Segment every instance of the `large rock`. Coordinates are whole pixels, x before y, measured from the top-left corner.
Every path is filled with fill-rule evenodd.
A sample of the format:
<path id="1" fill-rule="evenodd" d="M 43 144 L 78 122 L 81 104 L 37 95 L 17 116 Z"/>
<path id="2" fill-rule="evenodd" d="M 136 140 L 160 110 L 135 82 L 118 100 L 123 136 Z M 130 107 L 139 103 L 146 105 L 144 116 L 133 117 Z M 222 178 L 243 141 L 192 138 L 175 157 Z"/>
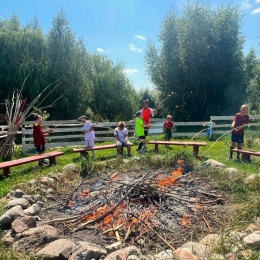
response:
<path id="1" fill-rule="evenodd" d="M 133 255 L 142 256 L 141 252 L 140 251 L 137 247 L 133 246 L 128 246 L 130 247 L 123 248 L 112 253 L 107 256 L 106 256 L 104 260 L 116 260 L 120 259 L 124 260 L 127 259 L 128 256 Z"/>
<path id="2" fill-rule="evenodd" d="M 21 189 L 17 189 L 14 191 L 12 191 L 12 196 L 15 198 L 23 198 L 21 197 L 25 194 L 24 193 Z"/>
<path id="3" fill-rule="evenodd" d="M 79 241 L 78 243 L 77 241 L 75 248 L 72 253 L 72 254 L 69 259 L 74 260 L 81 260 L 79 259 L 86 260 L 99 259 L 102 255 L 106 255 L 107 253 L 107 251 L 101 246 L 100 245 L 84 241 Z"/>
<path id="4" fill-rule="evenodd" d="M 193 242 L 187 242 L 180 247 L 184 249 L 185 249 L 201 259 L 204 259 L 209 256 L 210 250 L 211 249 L 207 246 L 201 243 Z"/>
<path id="5" fill-rule="evenodd" d="M 19 218 L 15 220 L 12 222 L 12 226 L 13 230 L 17 233 L 21 233 L 31 228 L 35 228 L 36 226 L 36 222 L 35 218 L 30 216 L 26 216 L 26 217 Z"/>
<path id="6" fill-rule="evenodd" d="M 260 174 L 253 174 L 249 176 L 243 181 L 247 184 L 251 184 L 251 183 L 255 182 L 255 181 L 260 179 Z"/>
<path id="7" fill-rule="evenodd" d="M 70 240 L 66 239 L 59 239 L 50 243 L 35 254 L 38 256 L 39 256 L 44 259 L 57 260 L 64 259 L 68 259 L 72 252 L 73 247 L 76 245 L 75 243 Z"/>
<path id="8" fill-rule="evenodd" d="M 183 248 L 178 248 L 178 249 L 174 251 L 173 255 L 173 259 L 184 260 L 199 260 L 199 258 L 191 253 L 187 250 Z"/>
<path id="9" fill-rule="evenodd" d="M 158 253 L 153 256 L 149 256 L 149 259 L 154 260 L 172 260 L 173 258 L 173 253 L 175 253 L 171 250 L 164 250 L 166 251 L 162 251 Z"/>
<path id="10" fill-rule="evenodd" d="M 10 226 L 13 221 L 17 218 L 20 217 L 24 217 L 25 215 L 23 210 L 21 206 L 19 205 L 20 206 L 16 206 L 10 209 L 6 212 L 0 217 L 0 226 Z"/>
<path id="11" fill-rule="evenodd" d="M 40 212 L 43 207 L 44 204 L 42 203 L 44 202 L 38 201 L 37 202 L 28 208 L 24 210 L 24 214 L 28 216 L 31 216 L 36 215 Z"/>
<path id="12" fill-rule="evenodd" d="M 24 251 L 28 252 L 37 251 L 47 244 L 57 239 L 58 239 L 58 234 L 57 229 L 49 225 L 43 225 L 45 226 L 35 227 L 37 228 L 32 228 L 24 232 L 17 235 L 17 239 L 20 239 L 13 244 L 13 245 L 16 249 L 19 252 Z"/>
<path id="13" fill-rule="evenodd" d="M 225 164 L 222 163 L 212 159 L 208 159 L 208 160 L 201 164 L 200 166 L 206 168 L 213 168 L 222 169 L 226 167 Z"/>
<path id="14" fill-rule="evenodd" d="M 8 209 L 9 209 L 16 206 L 20 205 L 23 208 L 21 209 L 26 209 L 29 205 L 29 201 L 27 199 L 23 198 L 16 198 L 18 199 L 14 199 L 10 201 L 9 201 L 5 207 Z"/>
<path id="15" fill-rule="evenodd" d="M 69 164 L 63 167 L 63 171 L 66 173 L 78 173 L 79 171 L 79 167 L 75 164 Z"/>
<path id="16" fill-rule="evenodd" d="M 12 245 L 14 242 L 15 236 L 15 232 L 14 234 L 13 230 L 8 230 L 5 234 L 3 238 L 2 239 L 3 243 L 7 245 Z"/>
<path id="17" fill-rule="evenodd" d="M 245 246 L 257 249 L 260 249 L 260 231 L 254 231 L 254 232 L 243 238 L 243 243 Z"/>

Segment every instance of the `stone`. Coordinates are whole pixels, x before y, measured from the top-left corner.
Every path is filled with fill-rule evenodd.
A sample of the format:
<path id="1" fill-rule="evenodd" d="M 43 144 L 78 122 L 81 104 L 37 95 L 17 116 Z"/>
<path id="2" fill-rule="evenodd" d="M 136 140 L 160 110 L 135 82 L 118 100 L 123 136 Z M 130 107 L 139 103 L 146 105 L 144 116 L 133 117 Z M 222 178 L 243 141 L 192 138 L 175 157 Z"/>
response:
<path id="1" fill-rule="evenodd" d="M 2 242 L 7 245 L 12 245 L 14 243 L 15 233 L 14 234 L 13 230 L 8 230 L 2 239 Z"/>
<path id="2" fill-rule="evenodd" d="M 21 206 L 19 205 L 10 209 L 6 212 L 0 217 L 0 226 L 6 227 L 4 226 L 10 226 L 13 221 L 17 218 L 20 217 L 24 217 L 25 215 L 23 210 Z"/>
<path id="3" fill-rule="evenodd" d="M 110 253 L 120 249 L 122 247 L 122 243 L 119 241 L 117 242 L 116 242 L 112 244 L 105 247 L 105 248 L 107 251 L 107 253 Z"/>
<path id="4" fill-rule="evenodd" d="M 173 253 L 175 253 L 171 250 L 164 250 L 166 251 L 162 251 L 154 255 L 155 256 L 150 256 L 151 260 L 172 260 L 173 258 Z"/>
<path id="5" fill-rule="evenodd" d="M 126 247 L 111 253 L 104 258 L 104 260 L 121 260 L 119 259 L 125 260 L 131 255 L 137 255 L 140 259 L 142 256 L 141 252 L 137 247 L 133 246 L 128 246 L 130 247 Z"/>
<path id="6" fill-rule="evenodd" d="M 28 182 L 28 183 L 31 188 L 35 188 L 37 186 L 37 182 L 36 179 L 32 179 L 32 180 Z"/>
<path id="7" fill-rule="evenodd" d="M 47 194 L 52 195 L 50 194 L 55 194 L 57 192 L 52 188 L 48 188 L 47 190 Z"/>
<path id="8" fill-rule="evenodd" d="M 35 201 L 33 197 L 34 196 L 28 195 L 26 195 L 26 194 L 21 197 L 24 199 L 25 199 L 31 204 L 35 203 Z"/>
<path id="9" fill-rule="evenodd" d="M 209 254 L 210 252 L 210 248 L 207 246 L 201 243 L 193 242 L 187 242 L 180 247 L 184 249 L 185 249 L 201 259 L 202 259 L 206 258 Z"/>
<path id="10" fill-rule="evenodd" d="M 210 256 L 209 259 L 212 260 L 225 260 L 227 259 L 223 256 L 218 254 L 214 254 Z"/>
<path id="11" fill-rule="evenodd" d="M 14 191 L 13 192 L 12 196 L 15 198 L 23 198 L 21 197 L 25 194 L 24 193 L 21 189 L 17 189 Z"/>
<path id="12" fill-rule="evenodd" d="M 19 253 L 20 252 L 24 251 L 28 252 L 32 252 L 37 251 L 47 244 L 59 238 L 57 229 L 49 225 L 45 225 L 38 227 L 29 229 L 22 233 L 17 234 L 17 237 L 18 241 L 16 241 L 13 245 Z"/>
<path id="13" fill-rule="evenodd" d="M 24 214 L 28 216 L 31 216 L 36 215 L 40 212 L 43 207 L 44 204 L 42 203 L 44 202 L 38 201 L 37 202 L 28 208 L 24 210 Z"/>
<path id="14" fill-rule="evenodd" d="M 210 247 L 214 246 L 220 242 L 221 240 L 221 236 L 218 234 L 210 234 L 206 236 L 199 241 L 200 244 L 203 244 Z"/>
<path id="15" fill-rule="evenodd" d="M 48 177 L 43 177 L 40 181 L 42 184 L 47 185 L 54 183 L 56 181 L 52 178 Z"/>
<path id="16" fill-rule="evenodd" d="M 254 231 L 254 232 L 243 238 L 243 243 L 245 246 L 257 249 L 260 249 L 260 231 Z"/>
<path id="17" fill-rule="evenodd" d="M 36 222 L 35 218 L 30 216 L 25 216 L 27 217 L 18 218 L 12 222 L 12 226 L 13 230 L 17 233 L 21 233 L 31 228 L 37 227 L 36 226 Z"/>
<path id="18" fill-rule="evenodd" d="M 63 171 L 66 173 L 79 173 L 79 167 L 75 164 L 69 164 L 63 167 Z"/>
<path id="19" fill-rule="evenodd" d="M 222 169 L 226 167 L 225 164 L 222 163 L 212 159 L 208 159 L 208 160 L 201 164 L 200 167 L 207 168 L 215 168 Z"/>
<path id="20" fill-rule="evenodd" d="M 243 181 L 247 184 L 250 184 L 254 182 L 255 181 L 257 181 L 255 180 L 260 178 L 260 174 L 253 174 L 249 176 Z"/>
<path id="21" fill-rule="evenodd" d="M 59 239 L 50 243 L 46 246 L 37 252 L 36 255 L 39 256 L 44 259 L 60 260 L 61 259 L 68 259 L 70 255 L 72 252 L 73 247 L 76 245 L 73 241 L 66 239 Z"/>
<path id="22" fill-rule="evenodd" d="M 16 206 L 20 205 L 23 208 L 21 209 L 26 209 L 29 205 L 29 201 L 23 198 L 16 198 L 18 199 L 14 199 L 10 201 L 9 201 L 5 207 L 5 208 L 9 209 Z"/>
<path id="23" fill-rule="evenodd" d="M 226 172 L 229 174 L 237 174 L 238 172 L 239 171 L 235 168 L 231 167 L 230 168 L 226 168 L 225 171 Z"/>
<path id="24" fill-rule="evenodd" d="M 75 248 L 73 251 L 71 257 L 70 255 L 70 259 L 90 259 L 94 258 L 95 259 L 99 259 L 102 255 L 106 255 L 107 253 L 107 251 L 101 246 L 100 245 L 84 241 L 78 241 L 76 244 Z"/>
<path id="25" fill-rule="evenodd" d="M 173 259 L 175 259 L 175 258 L 179 260 L 188 260 L 186 259 L 193 260 L 199 260 L 199 258 L 188 251 L 186 249 L 182 248 L 178 248 L 178 249 L 174 251 L 173 255 Z"/>
<path id="26" fill-rule="evenodd" d="M 226 254 L 224 259 L 231 260 L 238 260 L 238 259 L 235 254 L 231 253 L 227 253 L 229 254 Z"/>

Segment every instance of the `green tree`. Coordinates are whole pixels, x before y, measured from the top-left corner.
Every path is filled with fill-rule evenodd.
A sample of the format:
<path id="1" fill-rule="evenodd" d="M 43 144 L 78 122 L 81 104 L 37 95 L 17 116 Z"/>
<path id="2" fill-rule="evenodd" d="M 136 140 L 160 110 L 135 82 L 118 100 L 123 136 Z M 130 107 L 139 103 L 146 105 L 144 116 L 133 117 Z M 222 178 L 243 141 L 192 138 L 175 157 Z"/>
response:
<path id="1" fill-rule="evenodd" d="M 196 1 L 189 2 L 183 6 L 183 12 L 177 13 L 173 8 L 168 12 L 162 23 L 161 30 L 159 36 L 159 45 L 158 49 L 151 41 L 148 41 L 145 58 L 148 74 L 152 82 L 158 91 L 158 95 L 161 102 L 161 108 L 175 114 L 175 120 L 194 120 L 194 121 L 206 119 L 211 115 L 220 113 L 235 101 L 232 96 L 224 95 L 234 87 L 245 93 L 244 85 L 240 84 L 242 77 L 243 54 L 242 50 L 243 44 L 243 39 L 240 32 L 240 23 L 241 17 L 238 7 L 229 5 L 218 8 L 211 8 L 209 4 L 204 4 Z"/>

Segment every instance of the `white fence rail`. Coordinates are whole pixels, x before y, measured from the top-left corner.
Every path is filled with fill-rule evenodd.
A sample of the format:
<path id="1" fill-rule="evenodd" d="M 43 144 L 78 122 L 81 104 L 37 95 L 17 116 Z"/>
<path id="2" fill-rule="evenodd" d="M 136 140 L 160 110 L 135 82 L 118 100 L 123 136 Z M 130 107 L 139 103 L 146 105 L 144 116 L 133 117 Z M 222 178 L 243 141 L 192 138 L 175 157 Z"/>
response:
<path id="1" fill-rule="evenodd" d="M 65 121 L 43 121 L 42 128 L 54 128 L 54 132 L 49 135 L 46 139 L 46 147 L 50 148 L 57 147 L 75 146 L 80 145 L 85 146 L 84 137 L 82 131 L 82 123 L 75 120 L 67 120 Z M 173 137 L 185 137 L 202 136 L 206 136 L 207 129 L 210 128 L 210 137 L 214 134 L 221 135 L 225 134 L 230 128 L 233 118 L 233 116 L 211 116 L 209 122 L 174 122 L 174 124 L 177 128 L 177 132 L 173 132 Z M 118 122 L 91 122 L 95 128 L 95 136 L 96 134 L 95 142 L 114 141 L 114 128 L 118 126 Z M 32 133 L 33 133 L 32 127 L 34 122 L 32 121 L 26 121 L 22 129 L 22 145 L 23 151 L 34 148 Z M 152 126 L 149 132 L 151 136 L 163 134 L 163 125 L 164 119 L 153 118 L 151 121 Z M 129 139 L 133 141 L 135 138 L 135 120 L 130 120 L 132 121 L 125 122 L 129 132 Z M 180 128 L 188 129 L 195 126 L 199 129 L 195 132 L 183 131 Z M 250 121 L 260 119 L 260 115 L 256 116 L 250 116 Z M 221 121 L 230 121 L 230 123 L 221 124 Z M 260 125 L 257 123 L 250 123 L 250 125 Z M 226 128 L 226 130 L 219 130 L 216 128 Z"/>

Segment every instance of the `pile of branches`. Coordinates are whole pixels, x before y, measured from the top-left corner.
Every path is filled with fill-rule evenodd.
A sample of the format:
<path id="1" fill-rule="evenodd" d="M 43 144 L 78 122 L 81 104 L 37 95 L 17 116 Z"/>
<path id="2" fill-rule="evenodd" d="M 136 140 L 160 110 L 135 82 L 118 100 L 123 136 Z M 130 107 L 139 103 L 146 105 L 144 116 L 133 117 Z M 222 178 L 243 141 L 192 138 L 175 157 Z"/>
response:
<path id="1" fill-rule="evenodd" d="M 108 234 L 112 238 L 122 243 L 131 241 L 136 242 L 142 239 L 149 240 L 151 243 L 160 240 L 170 248 L 174 247 L 167 241 L 173 241 L 175 237 L 180 242 L 180 233 L 187 238 L 195 231 L 210 233 L 219 228 L 223 222 L 223 218 L 216 206 L 223 206 L 226 201 L 226 197 L 217 190 L 207 186 L 210 192 L 203 188 L 206 181 L 189 173 L 183 174 L 183 168 L 180 166 L 170 173 L 160 171 L 153 173 L 137 174 L 131 177 L 118 173 L 91 183 L 82 183 L 77 187 L 77 191 L 70 196 L 61 210 L 71 217 L 46 221 L 46 223 L 68 228 L 68 232 L 76 232 L 85 228 L 99 230 L 104 234 Z"/>

